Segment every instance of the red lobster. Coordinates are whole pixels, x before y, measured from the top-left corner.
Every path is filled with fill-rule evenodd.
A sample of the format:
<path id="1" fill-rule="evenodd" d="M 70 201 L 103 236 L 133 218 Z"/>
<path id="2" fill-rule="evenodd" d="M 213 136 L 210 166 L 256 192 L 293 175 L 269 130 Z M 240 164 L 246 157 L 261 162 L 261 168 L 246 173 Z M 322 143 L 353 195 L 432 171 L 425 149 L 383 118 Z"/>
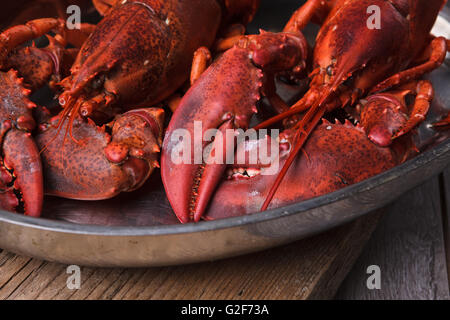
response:
<path id="1" fill-rule="evenodd" d="M 51 120 L 46 112 L 39 112 L 41 118 L 35 121 L 28 109 L 22 111 L 26 116 L 27 126 L 23 129 L 21 115 L 5 107 L 3 122 L 7 132 L 9 127 L 25 130 L 29 141 L 28 155 L 14 153 L 17 162 L 29 163 L 32 158 L 33 165 L 15 167 L 8 161 L 14 154 L 6 154 L 3 161 L 5 173 L 0 178 L 3 187 L 4 209 L 13 210 L 23 206 L 25 214 L 39 216 L 42 204 L 42 183 L 19 183 L 29 176 L 35 175 L 35 181 L 42 181 L 42 172 L 37 149 L 32 143 L 29 133 L 34 129 L 36 121 L 40 123 L 36 141 L 41 150 L 44 167 L 46 193 L 77 199 L 102 199 L 112 197 L 122 191 L 131 191 L 142 185 L 157 164 L 157 156 L 161 142 L 163 114 L 161 110 L 137 108 L 155 105 L 168 97 L 187 80 L 194 52 L 200 47 L 212 45 L 219 31 L 234 23 L 247 23 L 256 11 L 260 0 L 234 1 L 209 0 L 183 1 L 163 1 L 153 0 L 131 1 L 96 1 L 96 6 L 105 16 L 89 37 L 83 44 L 68 77 L 58 83 L 57 76 L 51 84 L 62 86 L 64 91 L 58 99 L 64 111 Z M 26 82 L 17 77 L 13 79 L 17 84 L 17 90 L 37 88 L 50 78 L 31 72 L 43 55 L 42 67 L 48 67 L 49 74 L 63 74 L 60 67 L 66 64 L 64 59 L 50 50 L 38 50 L 39 54 L 26 56 L 34 63 L 12 66 L 9 57 L 21 43 L 38 37 L 59 26 L 57 20 L 52 19 L 52 25 L 30 23 L 24 26 L 13 27 L 1 34 L 0 53 L 4 61 L 2 70 L 17 70 Z M 22 95 L 16 94 L 17 104 L 31 105 L 24 94 L 29 91 L 22 91 Z M 115 115 L 130 109 L 134 110 L 114 119 Z M 83 25 L 83 31 L 93 29 L 88 25 Z M 39 85 L 32 85 L 33 77 L 39 81 Z M 65 30 L 60 40 L 71 33 Z M 103 127 L 97 127 L 97 124 L 108 123 Z M 72 139 L 65 139 L 69 132 Z M 12 100 L 4 98 L 4 104 Z M 61 52 L 67 52 L 62 45 Z"/>
<path id="2" fill-rule="evenodd" d="M 231 167 L 231 175 L 243 179 L 222 183 L 226 167 L 207 164 L 198 166 L 173 164 L 169 158 L 176 145 L 169 139 L 174 130 L 180 128 L 191 128 L 193 120 L 203 121 L 203 128 L 215 123 L 222 129 L 233 123 L 248 123 L 248 119 L 254 111 L 253 105 L 261 90 L 247 82 L 253 76 L 253 83 L 258 83 L 258 77 L 253 75 L 251 66 L 243 71 L 243 64 L 228 63 L 222 58 L 205 73 L 183 99 L 166 133 L 162 157 L 162 175 L 167 194 L 175 212 L 181 222 L 198 221 L 208 208 L 214 194 L 212 207 L 228 215 L 237 214 L 236 210 L 256 213 L 258 204 L 265 210 L 274 196 L 278 205 L 326 193 L 377 174 L 407 159 L 414 149 L 408 142 L 408 138 L 388 148 L 394 139 L 399 138 L 409 132 L 422 121 L 427 112 L 434 93 L 430 82 L 415 80 L 439 66 L 444 60 L 447 49 L 446 39 L 430 37 L 430 31 L 445 1 L 360 1 L 342 0 L 332 1 L 310 0 L 294 14 L 284 31 L 297 33 L 311 20 L 323 21 L 314 50 L 314 70 L 311 74 L 310 89 L 301 100 L 289 110 L 255 127 L 260 129 L 307 110 L 300 121 L 282 135 L 280 162 L 284 166 L 275 177 L 259 175 L 262 167 L 239 166 Z M 326 112 L 358 104 L 351 115 L 361 117 L 361 127 L 352 127 L 348 124 L 326 124 L 313 133 Z M 368 8 L 375 5 L 381 10 L 381 29 L 368 29 Z M 312 140 L 303 150 L 308 156 L 306 161 L 297 156 L 312 133 Z M 270 101 L 278 111 L 283 110 L 283 103 L 273 97 Z M 283 62 L 285 56 L 278 50 L 268 51 L 274 61 L 277 54 Z M 227 95 L 222 94 L 222 86 L 234 88 L 234 83 L 242 89 L 229 90 Z M 297 60 L 305 59 L 303 46 L 298 46 Z M 416 96 L 412 106 L 407 104 L 405 98 L 409 93 Z M 303 188 L 293 187 L 300 179 L 307 183 Z M 291 64 L 274 72 L 286 71 L 294 66 Z M 221 74 L 226 65 L 229 70 L 227 75 Z M 394 86 L 399 87 L 394 91 L 386 91 Z M 224 203 L 236 204 L 234 209 Z M 237 45 L 231 52 L 239 51 Z M 263 88 L 262 92 L 274 92 Z M 239 196 L 234 192 L 244 191 Z M 283 182 L 287 173 L 290 177 Z M 268 73 L 272 78 L 274 71 Z M 267 185 L 274 185 L 268 190 Z M 376 165 L 372 159 L 379 161 Z"/>

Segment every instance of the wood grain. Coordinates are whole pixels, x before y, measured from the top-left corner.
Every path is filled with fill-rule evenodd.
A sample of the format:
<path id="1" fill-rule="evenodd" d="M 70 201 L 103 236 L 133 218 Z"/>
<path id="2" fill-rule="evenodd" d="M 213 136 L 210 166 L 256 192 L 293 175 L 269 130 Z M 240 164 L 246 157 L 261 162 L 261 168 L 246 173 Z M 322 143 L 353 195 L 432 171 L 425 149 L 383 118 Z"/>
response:
<path id="1" fill-rule="evenodd" d="M 67 277 L 65 265 L 55 264 L 17 256 L 4 251 L 0 253 L 0 299 L 196 299 L 321 299 L 332 298 L 371 235 L 380 217 L 380 213 L 375 213 L 327 233 L 283 247 L 251 255 L 221 261 L 176 267 L 140 269 L 104 269 L 82 268 L 82 284 L 80 290 L 69 290 L 66 285 Z"/>
<path id="2" fill-rule="evenodd" d="M 407 194 L 388 207 L 386 214 L 352 270 L 338 292 L 336 298 L 341 299 L 450 299 L 449 290 L 443 229 L 439 179 L 436 178 Z M 381 269 L 382 290 L 369 290 L 366 285 L 367 277 L 366 270 L 369 265 L 378 265 Z"/>

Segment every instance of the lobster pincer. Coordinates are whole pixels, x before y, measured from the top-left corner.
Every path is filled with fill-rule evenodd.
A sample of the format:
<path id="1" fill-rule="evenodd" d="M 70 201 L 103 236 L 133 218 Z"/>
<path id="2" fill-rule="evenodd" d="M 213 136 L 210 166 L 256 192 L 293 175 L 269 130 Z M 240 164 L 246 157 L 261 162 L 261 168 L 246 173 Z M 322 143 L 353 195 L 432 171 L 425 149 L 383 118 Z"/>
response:
<path id="1" fill-rule="evenodd" d="M 111 198 L 120 193 L 136 190 L 145 182 L 155 168 L 159 166 L 158 160 L 161 144 L 164 116 L 164 110 L 155 108 L 133 110 L 118 116 L 111 122 L 101 127 L 97 126 L 92 120 L 83 118 L 79 116 L 74 120 L 72 129 L 78 140 L 67 139 L 67 130 L 58 130 L 59 115 L 52 118 L 47 123 L 39 125 L 39 131 L 35 139 L 38 147 L 42 150 L 41 154 L 45 175 L 45 193 L 49 195 L 81 200 L 99 200 Z"/>
<path id="2" fill-rule="evenodd" d="M 264 32 L 259 35 L 252 35 L 244 37 L 231 49 L 227 51 L 205 71 L 183 98 L 173 116 L 165 135 L 161 161 L 163 182 L 170 202 L 177 216 L 182 223 L 200 220 L 217 186 L 222 179 L 227 167 L 225 160 L 235 151 L 229 140 L 235 139 L 235 135 L 228 135 L 227 130 L 248 129 L 252 117 L 257 111 L 257 104 L 262 95 L 275 95 L 271 90 L 266 90 L 277 73 L 296 69 L 307 57 L 307 42 L 301 34 Z M 211 130 L 216 130 L 215 140 L 210 137 Z M 201 158 L 196 157 L 200 149 Z M 226 137 L 220 140 L 218 136 Z M 183 152 L 179 149 L 184 146 Z"/>
<path id="3" fill-rule="evenodd" d="M 10 211 L 22 211 L 27 215 L 36 216 L 40 214 L 43 201 L 43 182 L 42 169 L 39 152 L 31 136 L 31 132 L 36 126 L 31 110 L 36 106 L 28 98 L 30 91 L 22 86 L 23 80 L 17 76 L 17 72 L 11 70 L 7 72 L 0 71 L 0 143 L 2 150 L 0 158 L 0 206 L 4 209 Z"/>
<path id="4" fill-rule="evenodd" d="M 371 142 L 360 125 L 355 125 L 349 121 L 342 123 L 338 120 L 331 122 L 324 119 L 312 134 L 305 146 L 303 151 L 306 156 L 296 157 L 285 178 L 282 182 L 270 205 L 269 209 L 281 207 L 323 195 L 357 183 L 394 167 L 413 155 L 414 148 L 404 146 L 410 144 L 409 138 L 399 144 L 397 139 L 389 148 L 381 147 Z M 290 151 L 295 144 L 296 131 L 292 128 L 283 130 L 280 134 L 279 170 L 273 174 L 263 174 L 264 167 L 252 165 L 246 166 L 245 170 L 253 174 L 241 174 L 242 170 L 234 167 L 229 167 L 227 174 L 217 189 L 205 214 L 205 220 L 214 220 L 251 214 L 259 211 L 270 190 L 268 186 L 272 186 L 289 156 Z M 249 151 L 256 143 L 248 143 L 243 148 Z M 259 139 L 257 143 L 270 143 L 265 139 Z"/>

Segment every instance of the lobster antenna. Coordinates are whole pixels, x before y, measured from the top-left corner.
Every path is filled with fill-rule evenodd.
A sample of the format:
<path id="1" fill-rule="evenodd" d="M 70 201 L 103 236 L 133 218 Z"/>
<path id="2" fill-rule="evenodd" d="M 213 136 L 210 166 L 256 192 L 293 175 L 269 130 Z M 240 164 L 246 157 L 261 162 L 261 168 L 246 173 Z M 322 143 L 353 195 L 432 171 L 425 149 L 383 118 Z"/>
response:
<path id="1" fill-rule="evenodd" d="M 67 107 L 61 112 L 60 119 L 58 120 L 57 127 L 57 131 L 55 135 L 51 139 L 40 151 L 39 153 L 41 154 L 47 149 L 50 144 L 54 142 L 59 135 L 60 132 L 67 116 L 70 111 L 70 105 L 72 102 L 73 101 L 72 98 L 69 98 Z"/>
<path id="2" fill-rule="evenodd" d="M 340 74 L 334 82 L 329 90 L 325 91 L 321 98 L 313 106 L 306 114 L 299 124 L 297 132 L 294 141 L 295 145 L 281 171 L 277 177 L 267 196 L 260 211 L 266 211 L 285 176 L 290 167 L 300 151 L 303 147 L 312 131 L 313 131 L 322 118 L 326 111 L 323 105 L 330 96 L 332 92 L 335 92 L 341 83 L 343 78 Z M 285 113 L 280 115 L 283 119 L 296 113 L 290 110 Z"/>
<path id="3" fill-rule="evenodd" d="M 305 111 L 305 107 L 303 104 L 299 104 L 301 105 L 291 107 L 289 110 L 273 117 L 253 127 L 254 130 L 258 130 L 261 129 L 266 128 L 283 120 L 299 113 Z"/>
<path id="4" fill-rule="evenodd" d="M 277 177 L 273 185 L 270 190 L 268 195 L 260 211 L 265 211 L 268 207 L 291 165 L 304 145 L 308 138 L 310 134 L 314 129 L 321 119 L 325 113 L 326 109 L 322 107 L 322 104 L 318 104 L 310 110 L 305 116 L 305 117 L 300 124 L 298 132 L 296 134 L 294 141 L 296 141 L 294 148 L 290 153 L 288 158 L 281 171 Z M 305 128 L 307 124 L 309 126 L 306 128 Z"/>
<path id="5" fill-rule="evenodd" d="M 49 145 L 55 141 L 59 135 L 68 117 L 69 119 L 69 126 L 73 125 L 73 114 L 77 112 L 81 104 L 71 96 L 68 100 L 67 103 L 66 107 L 64 109 L 61 113 L 60 118 L 58 121 L 57 126 L 57 131 L 55 135 L 51 139 L 40 151 L 39 154 L 41 154 L 46 150 L 47 150 Z M 68 128 L 66 128 L 66 132 L 63 140 L 63 144 L 66 138 Z M 74 141 L 78 143 L 78 141 L 74 139 L 72 135 L 71 135 Z M 72 114 L 70 113 L 73 109 L 74 112 Z"/>
<path id="6" fill-rule="evenodd" d="M 79 144 L 79 141 L 74 138 L 72 128 L 73 130 L 73 123 L 79 111 L 82 104 L 82 101 L 78 100 L 78 101 L 74 107 L 72 107 L 72 111 L 70 115 L 69 116 L 69 122 L 67 127 L 66 130 L 65 136 L 63 142 L 64 144 L 68 131 L 72 140 L 77 144 Z"/>
<path id="7" fill-rule="evenodd" d="M 70 133 L 70 135 L 73 141 L 75 141 L 78 145 L 78 141 L 73 138 L 72 133 L 72 129 L 74 117 L 77 113 L 79 109 L 82 104 L 82 99 L 77 99 L 74 104 L 70 105 L 70 107 L 68 106 L 69 111 L 67 112 L 72 112 L 67 116 L 69 117 L 69 121 L 65 130 L 65 132 L 61 149 L 61 155 L 62 163 L 64 163 L 64 159 L 65 155 L 64 151 L 65 143 L 68 134 Z M 57 133 L 56 138 L 58 135 Z"/>

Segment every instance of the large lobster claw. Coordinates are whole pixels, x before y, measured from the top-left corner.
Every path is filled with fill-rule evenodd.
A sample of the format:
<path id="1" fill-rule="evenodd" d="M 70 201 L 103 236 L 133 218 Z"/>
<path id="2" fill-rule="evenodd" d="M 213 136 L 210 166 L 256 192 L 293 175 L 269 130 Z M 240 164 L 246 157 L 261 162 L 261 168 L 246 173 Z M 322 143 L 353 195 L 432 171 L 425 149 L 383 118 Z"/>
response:
<path id="1" fill-rule="evenodd" d="M 3 142 L 3 153 L 5 154 L 0 171 L 1 176 L 0 181 L 1 190 L 0 195 L 0 206 L 4 209 L 10 211 L 22 211 L 27 215 L 36 217 L 40 215 L 43 202 L 43 185 L 42 168 L 38 150 L 30 133 L 15 129 L 11 129 L 5 136 Z"/>
<path id="2" fill-rule="evenodd" d="M 35 122 L 32 115 L 32 110 L 35 106 L 28 98 L 30 91 L 24 88 L 22 85 L 23 80 L 17 77 L 17 72 L 13 71 L 6 72 L 0 72 L 0 82 L 1 86 L 0 95 L 1 106 L 0 111 L 0 143 L 2 146 L 2 157 L 0 157 L 0 205 L 3 209 L 11 211 L 23 211 L 26 215 L 35 216 L 39 216 L 41 211 L 43 200 L 43 183 L 42 170 L 39 152 L 30 133 L 35 127 Z"/>
<path id="3" fill-rule="evenodd" d="M 164 114 L 164 110 L 150 108 L 133 110 L 122 115 L 106 126 L 98 127 L 92 120 L 79 117 L 73 123 L 73 135 L 77 140 L 67 138 L 67 131 L 57 129 L 58 117 L 53 118 L 50 124 L 41 127 L 42 132 L 37 135 L 36 140 L 42 150 L 42 159 L 45 171 L 45 193 L 66 198 L 84 200 L 98 200 L 111 198 L 122 192 L 133 191 L 141 186 L 159 164 L 157 160 L 160 152 Z"/>
<path id="4" fill-rule="evenodd" d="M 260 35 L 243 37 L 236 46 L 223 54 L 199 79 L 185 95 L 173 116 L 165 135 L 162 156 L 162 178 L 170 203 L 181 223 L 200 220 L 215 190 L 223 178 L 227 165 L 227 159 L 234 161 L 234 151 L 233 142 L 236 136 L 235 129 L 247 129 L 253 114 L 257 112 L 256 105 L 262 94 L 268 95 L 266 85 L 276 73 L 294 69 L 306 56 L 307 42 L 301 35 L 283 33 L 277 34 L 265 32 Z"/>

